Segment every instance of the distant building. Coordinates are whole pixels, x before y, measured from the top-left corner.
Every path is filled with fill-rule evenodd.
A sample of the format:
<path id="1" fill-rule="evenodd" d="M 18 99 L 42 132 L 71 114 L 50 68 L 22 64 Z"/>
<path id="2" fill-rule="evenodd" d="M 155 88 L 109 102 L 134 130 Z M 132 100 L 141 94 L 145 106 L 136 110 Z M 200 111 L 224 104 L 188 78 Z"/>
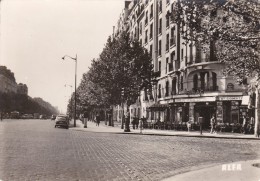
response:
<path id="1" fill-rule="evenodd" d="M 17 86 L 17 93 L 19 94 L 28 95 L 28 88 L 26 84 L 19 83 Z"/>
<path id="2" fill-rule="evenodd" d="M 14 73 L 9 70 L 6 66 L 0 66 L 0 92 L 5 93 L 11 92 L 16 93 L 17 93 L 17 85 L 14 75 Z"/>

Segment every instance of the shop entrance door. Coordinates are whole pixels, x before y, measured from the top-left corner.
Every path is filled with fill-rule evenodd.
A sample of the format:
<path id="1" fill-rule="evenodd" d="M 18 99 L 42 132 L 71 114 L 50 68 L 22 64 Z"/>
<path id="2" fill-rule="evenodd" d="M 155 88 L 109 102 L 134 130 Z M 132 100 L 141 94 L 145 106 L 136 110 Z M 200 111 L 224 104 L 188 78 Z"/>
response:
<path id="1" fill-rule="evenodd" d="M 215 115 L 214 106 L 208 105 L 199 105 L 195 106 L 195 114 L 196 112 L 198 116 L 203 117 L 203 128 L 205 129 L 209 129 L 210 127 L 210 120 L 213 114 L 214 115 Z"/>

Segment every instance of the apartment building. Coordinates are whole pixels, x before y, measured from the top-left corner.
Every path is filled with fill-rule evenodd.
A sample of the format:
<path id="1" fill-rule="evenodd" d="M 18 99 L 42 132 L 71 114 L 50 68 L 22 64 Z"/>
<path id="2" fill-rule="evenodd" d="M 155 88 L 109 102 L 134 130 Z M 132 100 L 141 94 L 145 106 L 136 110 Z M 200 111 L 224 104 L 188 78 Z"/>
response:
<path id="1" fill-rule="evenodd" d="M 180 32 L 186 29 L 185 24 L 176 24 L 171 21 L 171 15 L 173 7 L 177 0 L 134 0 L 125 2 L 125 8 L 119 19 L 116 30 L 116 34 L 120 34 L 121 30 L 127 30 L 133 39 L 138 39 L 142 45 L 149 51 L 152 56 L 152 62 L 154 66 L 154 70 L 158 76 L 151 95 L 145 90 L 141 92 L 140 100 L 134 105 L 130 106 L 131 117 L 146 117 L 149 123 L 154 123 L 158 121 L 170 125 L 176 122 L 181 122 L 185 123 L 189 120 L 194 123 L 198 122 L 198 117 L 203 117 L 205 127 L 209 127 L 211 115 L 215 115 L 218 123 L 235 123 L 242 122 L 242 116 L 247 116 L 251 112 L 247 109 L 248 99 L 245 90 L 245 86 L 239 85 L 230 77 L 224 76 L 222 72 L 225 65 L 217 61 L 214 55 L 214 51 L 202 52 L 199 46 L 195 47 L 193 42 L 185 43 Z M 120 112 L 120 106 L 115 109 Z"/>

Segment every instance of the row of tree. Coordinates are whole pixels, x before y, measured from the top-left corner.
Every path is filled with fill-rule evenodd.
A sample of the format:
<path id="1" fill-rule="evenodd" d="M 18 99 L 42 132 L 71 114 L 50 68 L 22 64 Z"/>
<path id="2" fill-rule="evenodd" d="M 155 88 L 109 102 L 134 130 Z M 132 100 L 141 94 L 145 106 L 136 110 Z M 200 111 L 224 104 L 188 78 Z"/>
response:
<path id="1" fill-rule="evenodd" d="M 9 113 L 13 111 L 17 111 L 21 113 L 27 113 L 31 114 L 36 113 L 48 115 L 56 114 L 58 113 L 57 111 L 52 105 L 45 101 L 41 99 L 37 98 L 32 98 L 26 95 L 20 94 L 16 94 L 11 92 L 9 93 L 0 93 L 0 112 Z"/>
<path id="2" fill-rule="evenodd" d="M 88 108 L 95 108 L 99 107 L 107 108 L 113 105 L 117 105 L 123 102 L 127 103 L 127 105 L 133 104 L 137 99 L 140 93 L 140 90 L 144 88 L 151 89 L 151 81 L 153 77 L 153 69 L 152 60 L 149 53 L 141 46 L 139 42 L 135 40 L 131 40 L 129 34 L 124 32 L 117 37 L 109 37 L 105 46 L 98 58 L 93 60 L 88 72 L 84 74 L 77 90 L 77 114 L 81 113 Z M 67 110 L 72 116 L 74 109 L 74 92 L 69 102 Z"/>

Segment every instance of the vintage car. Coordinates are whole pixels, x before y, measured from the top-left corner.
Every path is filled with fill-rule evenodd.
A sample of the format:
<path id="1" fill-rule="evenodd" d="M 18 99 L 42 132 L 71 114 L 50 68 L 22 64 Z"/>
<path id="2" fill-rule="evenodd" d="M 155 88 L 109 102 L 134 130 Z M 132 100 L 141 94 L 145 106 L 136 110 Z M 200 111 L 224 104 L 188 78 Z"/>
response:
<path id="1" fill-rule="evenodd" d="M 67 129 L 69 128 L 69 120 L 68 116 L 64 115 L 57 115 L 55 121 L 55 128 L 58 127 L 63 127 Z"/>

